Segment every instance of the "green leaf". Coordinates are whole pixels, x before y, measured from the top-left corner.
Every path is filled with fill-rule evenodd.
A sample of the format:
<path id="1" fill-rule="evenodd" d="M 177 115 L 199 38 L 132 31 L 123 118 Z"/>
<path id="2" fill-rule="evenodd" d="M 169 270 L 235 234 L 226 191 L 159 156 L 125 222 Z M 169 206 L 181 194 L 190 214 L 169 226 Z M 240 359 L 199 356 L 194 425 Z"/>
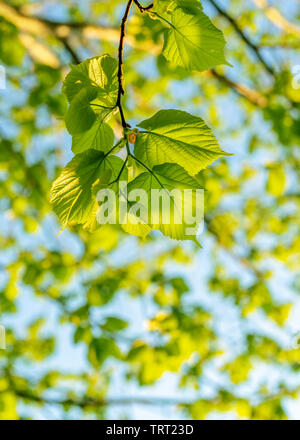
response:
<path id="1" fill-rule="evenodd" d="M 72 151 L 76 154 L 80 153 L 88 149 L 93 149 L 102 151 L 106 153 L 112 148 L 114 140 L 114 133 L 111 127 L 106 123 L 99 116 L 90 129 L 81 134 L 76 134 L 73 136 L 72 147 Z"/>
<path id="2" fill-rule="evenodd" d="M 116 204 L 115 209 L 110 210 L 108 216 L 107 208 L 105 203 L 99 202 L 99 206 L 98 210 L 99 216 L 103 215 L 107 220 L 108 217 L 117 223 L 120 223 L 125 232 L 141 237 L 145 237 L 151 232 L 151 228 L 147 224 L 143 222 L 137 223 L 135 215 L 133 215 L 127 211 L 128 205 L 128 200 L 126 197 L 126 192 L 119 185 L 120 181 L 127 183 L 128 181 L 128 169 L 129 168 L 125 167 L 120 175 L 120 167 L 119 169 L 119 173 L 115 173 L 111 175 L 107 182 L 109 181 L 109 185 L 107 184 L 104 185 L 100 182 L 95 184 L 93 190 L 94 195 L 96 196 L 100 190 L 109 188 L 113 190 L 115 194 L 116 198 Z M 120 205 L 121 203 L 125 203 L 125 209 L 121 210 Z"/>
<path id="3" fill-rule="evenodd" d="M 117 75 L 118 63 L 116 59 L 106 55 L 102 56 L 89 59 L 78 65 L 72 67 L 71 71 L 67 76 L 63 84 L 63 91 L 66 95 L 69 102 L 72 102 L 75 96 L 83 89 L 89 89 L 90 91 L 94 91 L 98 99 L 98 104 L 105 106 L 115 106 L 118 92 L 118 80 Z"/>
<path id="4" fill-rule="evenodd" d="M 269 170 L 269 173 L 266 185 L 266 188 L 268 193 L 275 197 L 279 197 L 283 195 L 286 185 L 286 177 L 285 170 L 282 164 L 283 163 L 273 163 L 268 166 Z"/>
<path id="5" fill-rule="evenodd" d="M 24 57 L 26 52 L 24 47 L 18 37 L 19 35 L 19 30 L 15 25 L 11 23 L 1 16 L 0 19 L 0 60 L 5 64 L 10 66 L 15 65 L 20 66 Z"/>
<path id="6" fill-rule="evenodd" d="M 129 234 L 144 238 L 151 232 L 151 228 L 146 222 L 142 222 L 136 223 L 136 216 L 129 213 L 128 212 L 127 222 L 126 224 L 122 224 L 122 226 L 123 230 Z"/>
<path id="7" fill-rule="evenodd" d="M 177 110 L 161 110 L 152 117 L 138 125 L 147 131 L 138 133 L 135 145 L 135 156 L 150 167 L 165 163 L 177 163 L 192 175 L 194 175 L 218 158 L 229 155 L 221 150 L 216 139 L 211 131 L 201 118 L 193 116 L 185 112 Z"/>
<path id="8" fill-rule="evenodd" d="M 69 102 L 70 106 L 66 115 L 66 125 L 69 132 L 73 135 L 87 131 L 92 127 L 97 117 L 104 120 L 111 115 L 112 111 L 115 107 L 118 93 L 117 60 L 107 55 L 103 55 L 105 56 L 92 58 L 72 68 L 71 72 L 67 76 L 63 85 L 63 91 L 66 95 Z M 89 138 L 90 134 L 89 132 L 86 137 Z M 94 148 L 91 144 L 88 148 Z M 79 148 L 82 151 L 87 148 Z"/>
<path id="9" fill-rule="evenodd" d="M 167 12 L 167 11 L 169 7 L 172 2 L 172 0 L 154 0 L 153 3 L 153 7 L 152 11 L 162 15 Z"/>
<path id="10" fill-rule="evenodd" d="M 191 240 L 196 241 L 197 228 L 201 220 L 203 220 L 203 210 L 201 205 L 193 222 L 186 222 L 186 215 L 188 209 L 190 214 L 194 215 L 196 206 L 196 190 L 200 189 L 198 182 L 187 173 L 183 168 L 176 164 L 163 164 L 153 168 L 152 172 L 147 171 L 141 174 L 135 179 L 128 184 L 128 194 L 135 189 L 147 191 L 147 207 L 141 199 L 136 205 L 140 206 L 138 217 L 142 222 L 142 224 L 147 224 L 153 229 L 160 230 L 164 235 L 177 240 Z M 152 196 L 152 190 L 159 190 L 162 198 L 165 200 L 167 206 L 156 204 Z M 176 198 L 171 192 L 177 189 L 183 198 Z M 192 191 L 189 197 L 183 192 L 188 189 Z M 195 229 L 194 233 L 188 232 L 189 228 Z M 169 216 L 165 209 L 165 208 L 169 209 Z M 132 205 L 128 212 L 132 212 Z M 202 203 L 203 199 L 197 201 Z M 199 196 L 203 197 L 202 192 Z"/>
<path id="11" fill-rule="evenodd" d="M 95 222 L 95 218 L 98 205 L 94 192 L 94 187 L 100 183 L 107 184 L 118 176 L 124 162 L 120 158 L 113 156 L 106 156 L 100 151 L 91 149 L 77 155 L 69 162 L 60 175 L 53 184 L 51 191 L 51 202 L 55 211 L 64 227 L 69 223 L 73 223 L 82 224 L 89 228 Z"/>
<path id="12" fill-rule="evenodd" d="M 167 15 L 172 13 L 174 9 L 178 6 L 179 6 L 186 9 L 187 8 L 191 9 L 192 8 L 196 8 L 200 10 L 202 10 L 203 9 L 201 3 L 197 0 L 154 0 L 154 4 L 153 8 L 151 12 L 154 12 L 167 18 Z"/>
<path id="13" fill-rule="evenodd" d="M 115 317 L 108 317 L 105 319 L 105 323 L 101 325 L 101 328 L 106 331 L 111 332 L 120 331 L 128 327 L 128 323 L 125 321 L 119 318 Z"/>
<path id="14" fill-rule="evenodd" d="M 89 346 L 88 354 L 88 358 L 91 364 L 96 368 L 103 364 L 106 359 L 113 357 L 118 358 L 122 355 L 117 345 L 114 340 L 108 338 L 100 337 L 100 338 L 92 340 Z"/>
<path id="15" fill-rule="evenodd" d="M 215 27 L 207 16 L 198 8 L 191 7 L 187 8 L 176 7 L 168 19 L 161 16 L 162 21 L 167 22 L 171 28 L 166 31 L 163 53 L 167 60 L 188 70 L 204 71 L 220 64 L 227 64 L 224 54 L 225 40 L 221 31 Z"/>
<path id="16" fill-rule="evenodd" d="M 65 118 L 67 128 L 70 134 L 75 135 L 73 134 L 81 133 L 85 131 L 90 129 L 94 122 L 96 118 L 96 114 L 92 109 L 90 105 L 91 101 L 95 98 L 95 91 L 92 89 L 82 89 L 74 98 L 70 105 Z"/>

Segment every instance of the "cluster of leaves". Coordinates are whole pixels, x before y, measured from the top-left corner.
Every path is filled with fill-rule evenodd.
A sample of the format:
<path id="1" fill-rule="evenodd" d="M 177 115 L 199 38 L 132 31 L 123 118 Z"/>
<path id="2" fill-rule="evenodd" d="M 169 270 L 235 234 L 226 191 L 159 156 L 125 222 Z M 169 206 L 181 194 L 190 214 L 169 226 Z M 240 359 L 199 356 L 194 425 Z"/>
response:
<path id="1" fill-rule="evenodd" d="M 213 134 L 202 119 L 179 110 L 160 110 L 152 117 L 138 124 L 138 129 L 130 129 L 123 120 L 123 137 L 114 144 L 114 133 L 108 122 L 117 111 L 123 112 L 119 98 L 123 94 L 121 65 L 123 60 L 119 57 L 119 68 L 117 60 L 108 55 L 89 59 L 78 65 L 74 66 L 64 81 L 63 91 L 69 101 L 69 108 L 65 118 L 68 131 L 73 136 L 72 147 L 75 156 L 54 183 L 51 192 L 51 201 L 55 210 L 64 227 L 69 223 L 78 223 L 89 229 L 97 227 L 97 214 L 99 205 L 104 212 L 107 208 L 104 202 L 97 202 L 97 191 L 105 186 L 114 190 L 117 198 L 123 197 L 117 184 L 120 180 L 129 184 L 128 191 L 143 189 L 148 195 L 147 210 L 151 215 L 140 215 L 146 208 L 140 200 L 136 207 L 128 198 L 126 219 L 117 217 L 125 231 L 139 236 L 144 237 L 153 229 L 158 229 L 166 236 L 179 240 L 196 238 L 186 233 L 185 224 L 176 221 L 176 212 L 182 209 L 179 202 L 173 199 L 170 194 L 175 189 L 201 189 L 196 176 L 203 169 L 217 159 L 225 155 Z M 165 35 L 163 54 L 170 63 L 192 70 L 202 71 L 220 64 L 225 63 L 224 52 L 225 41 L 222 32 L 216 28 L 202 11 L 201 5 L 198 1 L 164 0 L 156 0 L 153 7 L 146 9 L 152 19 L 159 19 L 168 26 Z M 170 224 L 164 224 L 162 208 L 156 215 L 157 222 L 153 223 L 153 213 L 154 208 L 151 204 L 151 192 L 154 188 L 166 192 L 171 207 Z M 189 203 L 192 210 L 195 206 L 195 197 L 187 201 L 181 200 L 184 211 Z M 113 156 L 125 147 L 128 153 L 124 160 L 117 156 Z M 203 218 L 203 211 L 196 219 L 195 227 Z M 134 154 L 130 149 L 130 143 L 134 144 Z"/>
<path id="2" fill-rule="evenodd" d="M 176 108 L 203 115 L 227 149 L 236 154 L 229 161 L 221 159 L 196 176 L 206 190 L 206 230 L 201 239 L 204 248 L 199 252 L 187 242 L 179 245 L 155 233 L 142 240 L 129 236 L 118 226 L 104 225 L 92 234 L 73 223 L 58 236 L 60 228 L 49 202 L 49 187 L 71 156 L 66 145 L 65 124 L 61 120 L 66 111 L 65 98 L 61 93 L 61 82 L 76 54 L 92 57 L 100 52 L 115 56 L 119 35 L 120 12 L 125 6 L 124 0 L 93 0 L 79 4 L 68 0 L 34 2 L 26 1 L 1 1 L 0 60 L 7 70 L 7 90 L 1 90 L 0 117 L 0 246 L 0 324 L 6 327 L 6 350 L 0 350 L 0 419 L 63 418 L 137 418 L 137 407 L 150 417 L 273 419 L 298 418 L 300 356 L 297 313 L 299 306 L 300 278 L 299 238 L 300 224 L 299 171 L 299 89 L 293 88 L 289 60 L 295 60 L 299 38 L 269 23 L 265 12 L 241 0 L 232 0 L 224 10 L 234 21 L 219 13 L 212 19 L 223 31 L 230 46 L 230 57 L 234 70 L 221 66 L 202 74 L 172 65 L 161 53 L 163 34 L 171 31 L 163 20 L 151 18 L 149 13 L 132 14 L 128 26 L 125 77 L 129 85 L 124 105 L 129 123 L 147 119 L 161 108 Z M 297 16 L 298 0 L 291 0 L 288 4 L 274 5 L 277 16 L 285 16 L 285 26 Z M 118 140 L 123 135 L 112 114 L 109 122 Z M 233 24 L 252 42 L 258 53 L 239 34 Z M 202 6 L 219 5 L 218 0 L 206 0 Z M 274 67 L 275 75 L 266 70 L 265 59 Z M 173 12 L 158 12 L 169 21 Z M 176 4 L 192 6 L 195 2 L 186 0 Z M 132 168 L 138 165 L 129 158 Z"/>

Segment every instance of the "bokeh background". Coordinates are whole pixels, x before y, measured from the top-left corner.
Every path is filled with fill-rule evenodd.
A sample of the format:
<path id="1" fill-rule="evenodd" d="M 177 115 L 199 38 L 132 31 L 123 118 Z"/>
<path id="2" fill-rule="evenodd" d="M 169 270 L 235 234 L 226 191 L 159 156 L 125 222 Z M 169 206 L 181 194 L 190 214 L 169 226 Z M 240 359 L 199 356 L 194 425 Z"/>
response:
<path id="1" fill-rule="evenodd" d="M 49 204 L 50 184 L 72 156 L 71 141 L 63 122 L 67 104 L 61 92 L 61 84 L 71 65 L 89 57 L 106 53 L 116 57 L 120 22 L 127 2 L 118 0 L 68 0 L 20 1 L 0 1 L 0 62 L 1 66 L 0 117 L 0 323 L 6 330 L 6 350 L 0 350 L 0 419 L 244 419 L 300 419 L 300 199 L 299 195 L 300 77 L 300 6 L 298 0 L 202 0 L 204 10 L 224 33 L 227 41 L 226 57 L 233 67 L 222 67 L 202 73 L 189 73 L 169 65 L 161 55 L 163 25 L 133 8 L 128 27 L 125 54 L 126 115 L 132 126 L 162 108 L 177 108 L 202 117 L 213 130 L 223 150 L 235 155 L 218 161 L 201 173 L 205 196 L 205 227 L 201 238 L 202 250 L 188 242 L 176 242 L 154 232 L 145 241 L 125 234 L 119 227 L 106 226 L 91 234 L 76 226 L 63 230 Z M 116 138 L 120 137 L 120 127 L 116 120 L 114 127 Z"/>

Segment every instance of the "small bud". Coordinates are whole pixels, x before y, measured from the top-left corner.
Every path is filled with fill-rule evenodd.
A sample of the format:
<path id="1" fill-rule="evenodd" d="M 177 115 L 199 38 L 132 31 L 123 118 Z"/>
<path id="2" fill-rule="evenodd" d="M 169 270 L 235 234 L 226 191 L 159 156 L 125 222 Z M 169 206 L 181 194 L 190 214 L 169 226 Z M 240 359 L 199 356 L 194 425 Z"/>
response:
<path id="1" fill-rule="evenodd" d="M 136 140 L 136 133 L 134 132 L 130 132 L 132 133 L 129 133 L 128 139 L 131 144 L 135 144 Z"/>

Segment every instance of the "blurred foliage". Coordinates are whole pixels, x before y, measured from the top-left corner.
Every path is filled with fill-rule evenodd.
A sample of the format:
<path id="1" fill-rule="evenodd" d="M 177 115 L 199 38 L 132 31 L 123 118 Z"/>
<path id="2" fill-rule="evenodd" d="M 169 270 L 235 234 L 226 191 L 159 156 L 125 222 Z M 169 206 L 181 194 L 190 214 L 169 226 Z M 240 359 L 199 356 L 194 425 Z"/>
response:
<path id="1" fill-rule="evenodd" d="M 179 67 L 171 67 L 160 54 L 163 26 L 135 9 L 130 19 L 125 53 L 126 117 L 134 122 L 150 116 L 159 108 L 179 108 L 199 114 L 214 128 L 222 148 L 236 156 L 220 160 L 196 176 L 205 190 L 206 223 L 200 251 L 192 244 L 178 244 L 155 232 L 144 240 L 126 236 L 120 227 L 106 226 L 91 234 L 73 225 L 58 235 L 60 227 L 49 205 L 50 184 L 71 157 L 71 143 L 62 122 L 67 105 L 60 89 L 71 63 L 104 53 L 116 56 L 121 15 L 126 3 L 118 0 L 41 2 L 15 1 L 0 2 L 0 63 L 6 68 L 7 88 L 0 91 L 0 202 L 1 210 L 0 299 L 1 323 L 6 329 L 6 350 L 0 350 L 0 419 L 61 418 L 80 418 L 135 417 L 130 404 L 149 405 L 150 410 L 173 407 L 181 417 L 199 419 L 223 417 L 250 419 L 287 419 L 293 402 L 300 398 L 300 348 L 293 338 L 295 317 L 299 313 L 300 265 L 300 213 L 299 180 L 300 88 L 295 87 L 291 72 L 299 47 L 296 23 L 300 13 L 298 2 L 270 2 L 285 19 L 285 26 L 271 22 L 266 10 L 240 0 L 224 1 L 217 11 L 218 1 L 203 0 L 203 5 L 227 39 L 226 59 L 235 67 L 219 67 L 214 71 L 189 74 Z M 120 138 L 120 127 L 116 121 L 114 127 L 116 139 Z M 159 397 L 144 398 L 160 388 Z"/>

